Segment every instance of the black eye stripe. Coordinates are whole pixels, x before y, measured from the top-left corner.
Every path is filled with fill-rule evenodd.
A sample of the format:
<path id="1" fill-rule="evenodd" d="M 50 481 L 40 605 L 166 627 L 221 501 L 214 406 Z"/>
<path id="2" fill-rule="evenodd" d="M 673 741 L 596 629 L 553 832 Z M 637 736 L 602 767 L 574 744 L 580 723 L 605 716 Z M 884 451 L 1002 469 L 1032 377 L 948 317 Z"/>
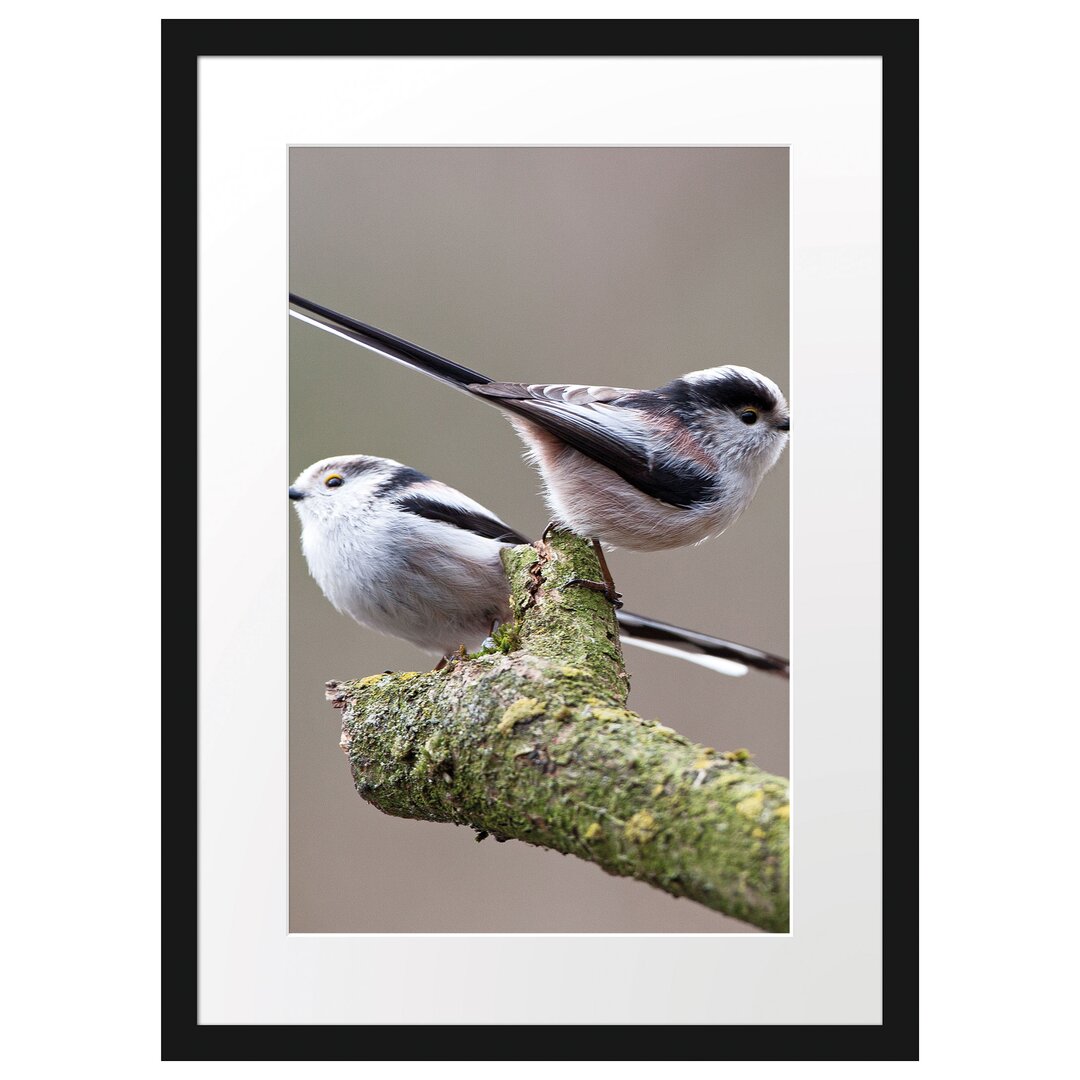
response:
<path id="1" fill-rule="evenodd" d="M 778 401 L 772 391 L 761 383 L 740 374 L 730 374 L 699 381 L 677 379 L 655 391 L 640 391 L 621 399 L 618 403 L 621 407 L 646 409 L 658 407 L 669 409 L 689 422 L 695 422 L 704 410 L 727 409 L 736 415 L 745 410 L 754 409 L 760 414 L 767 415 L 778 406 Z"/>

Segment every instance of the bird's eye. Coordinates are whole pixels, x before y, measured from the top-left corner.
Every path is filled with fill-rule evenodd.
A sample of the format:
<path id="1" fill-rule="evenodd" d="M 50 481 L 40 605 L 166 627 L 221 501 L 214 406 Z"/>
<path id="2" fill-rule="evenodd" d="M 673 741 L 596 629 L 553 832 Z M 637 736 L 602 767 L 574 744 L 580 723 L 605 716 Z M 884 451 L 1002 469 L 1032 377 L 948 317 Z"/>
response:
<path id="1" fill-rule="evenodd" d="M 325 487 L 332 488 L 340 487 L 345 482 L 342 476 L 338 474 L 330 474 L 324 481 Z"/>
<path id="2" fill-rule="evenodd" d="M 754 409 L 745 409 L 738 414 L 740 419 L 744 424 L 751 425 L 757 422 L 759 415 Z"/>

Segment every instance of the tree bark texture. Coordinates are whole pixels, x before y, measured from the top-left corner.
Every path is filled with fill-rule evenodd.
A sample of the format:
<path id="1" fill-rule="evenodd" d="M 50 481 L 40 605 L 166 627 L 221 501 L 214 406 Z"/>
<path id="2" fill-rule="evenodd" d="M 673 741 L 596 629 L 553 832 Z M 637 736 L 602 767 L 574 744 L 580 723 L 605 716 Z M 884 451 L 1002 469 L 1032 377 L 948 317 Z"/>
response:
<path id="1" fill-rule="evenodd" d="M 515 622 L 496 631 L 496 648 L 453 661 L 439 672 L 387 674 L 327 684 L 327 699 L 343 711 L 342 742 L 359 795 L 387 814 L 464 825 L 500 840 L 517 839 L 592 861 L 611 874 L 632 877 L 771 931 L 788 931 L 788 782 L 754 767 L 746 750 L 722 751 L 695 744 L 662 723 L 643 719 L 625 708 L 629 688 L 612 607 L 602 594 L 579 587 L 558 587 L 573 577 L 598 580 L 599 568 L 589 543 L 557 532 L 546 542 L 504 550 Z"/>

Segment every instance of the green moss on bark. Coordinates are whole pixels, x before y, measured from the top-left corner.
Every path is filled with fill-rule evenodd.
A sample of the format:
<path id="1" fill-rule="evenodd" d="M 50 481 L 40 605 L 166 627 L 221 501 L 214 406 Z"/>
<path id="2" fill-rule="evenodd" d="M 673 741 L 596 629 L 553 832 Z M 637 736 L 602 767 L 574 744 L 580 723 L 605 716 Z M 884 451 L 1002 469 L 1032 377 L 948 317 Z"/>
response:
<path id="1" fill-rule="evenodd" d="M 514 647 L 452 664 L 448 672 L 382 676 L 328 685 L 328 695 L 343 712 L 342 740 L 359 794 L 387 814 L 466 825 L 501 839 L 514 838 L 585 858 L 613 874 L 633 877 L 774 932 L 788 930 L 788 782 L 755 768 L 744 749 L 724 752 L 694 744 L 671 729 L 626 710 L 628 686 L 612 607 L 599 592 L 558 586 L 573 577 L 597 579 L 598 566 L 588 543 L 556 533 L 547 545 L 505 550 L 516 621 L 500 639 Z"/>

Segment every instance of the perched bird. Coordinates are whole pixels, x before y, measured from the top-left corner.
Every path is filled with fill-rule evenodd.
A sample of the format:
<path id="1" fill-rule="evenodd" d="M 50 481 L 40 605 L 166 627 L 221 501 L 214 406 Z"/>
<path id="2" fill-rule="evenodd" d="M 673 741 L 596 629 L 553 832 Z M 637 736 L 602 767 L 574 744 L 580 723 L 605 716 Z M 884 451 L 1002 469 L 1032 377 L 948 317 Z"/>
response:
<path id="1" fill-rule="evenodd" d="M 509 586 L 499 555 L 502 547 L 530 542 L 481 505 L 455 489 L 395 461 L 363 454 L 323 459 L 304 470 L 287 490 L 302 523 L 301 545 L 311 574 L 333 606 L 365 626 L 403 639 L 446 659 L 462 647 L 475 652 L 498 624 L 510 621 Z M 745 674 L 748 666 L 787 676 L 789 662 L 772 654 L 619 610 L 620 635 L 625 643 L 675 655 L 732 675 Z"/>
<path id="2" fill-rule="evenodd" d="M 727 529 L 750 504 L 764 475 L 775 464 L 789 440 L 789 408 L 778 386 L 766 376 L 744 367 L 724 366 L 688 373 L 654 390 L 563 384 L 500 383 L 409 342 L 291 293 L 291 315 L 416 369 L 502 409 L 528 448 L 528 455 L 541 472 L 554 521 L 580 536 L 631 549 L 656 550 L 698 543 Z"/>

